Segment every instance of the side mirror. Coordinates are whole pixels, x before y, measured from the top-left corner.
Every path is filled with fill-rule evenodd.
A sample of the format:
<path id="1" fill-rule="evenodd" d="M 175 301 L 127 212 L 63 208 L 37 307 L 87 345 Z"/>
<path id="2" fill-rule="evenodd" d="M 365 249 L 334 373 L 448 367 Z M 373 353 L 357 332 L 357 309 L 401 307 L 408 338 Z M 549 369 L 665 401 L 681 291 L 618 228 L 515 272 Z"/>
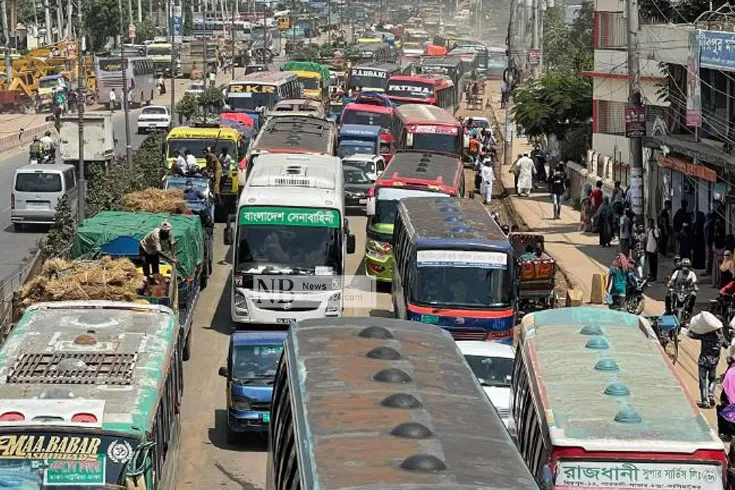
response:
<path id="1" fill-rule="evenodd" d="M 224 377 L 228 377 L 228 371 L 226 367 L 222 366 L 223 367 L 220 367 L 218 372 L 220 376 Z"/>
<path id="2" fill-rule="evenodd" d="M 356 249 L 356 244 L 355 235 L 353 234 L 348 234 L 347 239 L 346 247 L 348 255 L 349 254 L 354 254 Z"/>

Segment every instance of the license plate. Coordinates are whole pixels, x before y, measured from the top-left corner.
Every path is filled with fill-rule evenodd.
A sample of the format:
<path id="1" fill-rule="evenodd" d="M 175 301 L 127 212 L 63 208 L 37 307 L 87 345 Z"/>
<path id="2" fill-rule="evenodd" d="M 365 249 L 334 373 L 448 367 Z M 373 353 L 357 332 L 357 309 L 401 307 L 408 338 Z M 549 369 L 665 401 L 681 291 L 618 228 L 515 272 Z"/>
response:
<path id="1" fill-rule="evenodd" d="M 288 324 L 295 323 L 297 319 L 293 318 L 277 318 L 276 321 L 279 324 Z"/>
<path id="2" fill-rule="evenodd" d="M 367 204 L 367 199 L 359 199 L 359 204 Z"/>
<path id="3" fill-rule="evenodd" d="M 50 209 L 48 205 L 44 203 L 38 203 L 29 202 L 27 205 L 28 209 L 33 210 L 45 210 Z"/>
<path id="4" fill-rule="evenodd" d="M 435 315 L 421 315 L 420 319 L 421 323 L 436 325 L 438 325 L 439 321 L 439 316 Z"/>
<path id="5" fill-rule="evenodd" d="M 270 413 L 268 412 L 263 414 L 262 417 L 263 422 L 268 423 L 270 422 Z"/>

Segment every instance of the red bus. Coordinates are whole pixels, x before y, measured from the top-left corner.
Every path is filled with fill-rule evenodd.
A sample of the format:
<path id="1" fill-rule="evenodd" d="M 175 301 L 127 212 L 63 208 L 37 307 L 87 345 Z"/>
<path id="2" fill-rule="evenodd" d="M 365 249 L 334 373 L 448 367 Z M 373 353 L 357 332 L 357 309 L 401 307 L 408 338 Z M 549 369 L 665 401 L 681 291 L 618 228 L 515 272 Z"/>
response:
<path id="1" fill-rule="evenodd" d="M 394 154 L 398 150 L 409 150 L 448 154 L 460 157 L 463 144 L 463 132 L 461 124 L 449 112 L 436 106 L 428 105 L 407 104 L 394 109 L 391 131 L 393 139 L 392 150 Z"/>
<path id="2" fill-rule="evenodd" d="M 387 164 L 390 160 L 392 155 L 391 151 L 392 137 L 391 132 L 392 117 L 394 109 L 393 107 L 380 106 L 371 104 L 351 103 L 345 106 L 340 119 L 340 124 L 358 124 L 376 126 L 380 126 L 382 130 L 380 141 L 380 154 L 384 159 Z"/>
<path id="3" fill-rule="evenodd" d="M 435 73 L 429 73 L 416 76 L 393 76 L 388 81 L 385 93 L 392 102 L 397 106 L 404 104 L 425 104 L 439 107 L 454 114 L 458 108 L 460 95 L 457 87 L 448 76 Z"/>

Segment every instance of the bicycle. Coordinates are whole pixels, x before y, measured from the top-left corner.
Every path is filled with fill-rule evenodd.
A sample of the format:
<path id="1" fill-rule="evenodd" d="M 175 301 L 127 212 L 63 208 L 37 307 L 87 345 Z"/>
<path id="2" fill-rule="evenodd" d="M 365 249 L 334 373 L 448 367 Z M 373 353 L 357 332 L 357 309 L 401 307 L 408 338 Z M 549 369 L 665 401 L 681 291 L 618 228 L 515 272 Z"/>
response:
<path id="1" fill-rule="evenodd" d="M 679 351 L 679 335 L 681 330 L 681 326 L 676 316 L 672 315 L 663 315 L 661 316 L 647 317 L 662 347 L 672 362 L 673 365 L 677 363 Z"/>

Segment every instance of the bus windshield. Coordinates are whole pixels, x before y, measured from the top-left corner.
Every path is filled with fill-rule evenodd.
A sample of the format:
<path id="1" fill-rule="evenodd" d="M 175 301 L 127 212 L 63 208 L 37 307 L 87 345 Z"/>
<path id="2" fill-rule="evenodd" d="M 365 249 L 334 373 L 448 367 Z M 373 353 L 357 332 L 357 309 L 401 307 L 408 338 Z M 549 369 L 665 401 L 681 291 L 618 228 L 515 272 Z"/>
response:
<path id="1" fill-rule="evenodd" d="M 172 52 L 172 47 L 148 47 L 146 55 L 149 56 L 171 56 Z"/>
<path id="2" fill-rule="evenodd" d="M 255 110 L 259 107 L 263 107 L 267 109 L 271 109 L 277 101 L 277 95 L 274 93 L 245 93 L 229 94 L 227 98 L 227 102 L 230 107 L 236 110 Z"/>
<path id="3" fill-rule="evenodd" d="M 378 125 L 384 129 L 390 128 L 391 122 L 391 114 L 364 111 L 350 110 L 346 110 L 342 116 L 341 121 L 342 124 L 355 124 L 375 126 Z"/>
<path id="4" fill-rule="evenodd" d="M 461 141 L 457 134 L 441 134 L 437 132 L 435 133 L 413 133 L 413 143 L 410 147 L 415 150 L 443 153 L 459 154 L 461 149 L 460 147 Z"/>
<path id="5" fill-rule="evenodd" d="M 3 487 L 32 490 L 61 487 L 66 489 L 93 490 L 124 489 L 116 483 L 122 479 L 125 468 L 124 462 L 116 458 L 110 458 L 107 454 L 126 455 L 128 459 L 139 442 L 130 438 L 112 437 L 96 434 L 71 434 L 67 432 L 54 433 L 45 431 L 38 433 L 26 430 L 19 434 L 0 434 L 0 481 Z M 23 452 L 24 448 L 33 447 L 35 452 Z M 72 453 L 67 451 L 73 446 Z"/>
<path id="6" fill-rule="evenodd" d="M 410 297 L 412 302 L 422 305 L 437 306 L 479 308 L 488 307 L 506 307 L 511 305 L 511 283 L 509 271 L 502 269 L 476 268 L 466 267 L 423 266 L 418 266 Z"/>
<path id="7" fill-rule="evenodd" d="M 391 82 L 386 89 L 386 95 L 388 96 L 423 99 L 430 99 L 433 95 L 433 85 L 429 83 L 425 83 L 413 81 L 400 81 L 396 82 Z"/>
<path id="8" fill-rule="evenodd" d="M 384 90 L 387 82 L 387 77 L 359 75 L 361 76 L 351 75 L 348 88 L 353 89 L 359 88 L 365 90 L 376 90 L 374 89 Z"/>
<path id="9" fill-rule="evenodd" d="M 378 224 L 393 224 L 395 220 L 399 200 L 406 197 L 451 197 L 447 194 L 421 190 L 386 188 L 382 188 L 378 190 L 376 204 L 376 213 L 374 217 L 374 222 Z"/>
<path id="10" fill-rule="evenodd" d="M 231 140 L 223 139 L 216 140 L 203 138 L 201 139 L 177 139 L 173 138 L 168 140 L 168 157 L 171 158 L 175 157 L 175 153 L 178 149 L 183 156 L 186 150 L 190 150 L 192 155 L 198 158 L 203 158 L 207 147 L 214 147 L 217 154 L 220 154 L 223 148 L 227 148 L 228 154 L 232 156 L 237 155 L 237 150 L 235 142 Z"/>

